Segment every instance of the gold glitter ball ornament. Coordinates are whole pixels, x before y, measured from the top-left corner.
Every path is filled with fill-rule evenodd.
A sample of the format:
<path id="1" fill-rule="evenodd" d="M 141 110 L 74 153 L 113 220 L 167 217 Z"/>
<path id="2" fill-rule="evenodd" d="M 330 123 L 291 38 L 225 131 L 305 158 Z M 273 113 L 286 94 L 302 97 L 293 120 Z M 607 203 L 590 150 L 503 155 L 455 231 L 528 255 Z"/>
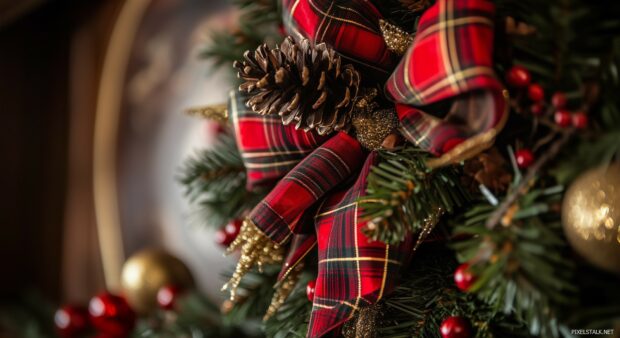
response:
<path id="1" fill-rule="evenodd" d="M 174 285 L 185 289 L 194 287 L 194 280 L 188 268 L 182 261 L 162 250 L 146 249 L 135 254 L 128 259 L 123 266 L 121 276 L 121 285 L 122 291 L 132 309 L 141 314 L 147 314 L 158 308 L 157 299 L 157 294 L 160 288 L 167 285 Z"/>
<path id="2" fill-rule="evenodd" d="M 620 275 L 620 163 L 615 163 L 607 167 L 595 169 L 586 172 L 576 179 L 567 191 L 564 198 L 562 209 L 562 221 L 565 234 L 574 249 L 592 264 L 600 268 Z"/>

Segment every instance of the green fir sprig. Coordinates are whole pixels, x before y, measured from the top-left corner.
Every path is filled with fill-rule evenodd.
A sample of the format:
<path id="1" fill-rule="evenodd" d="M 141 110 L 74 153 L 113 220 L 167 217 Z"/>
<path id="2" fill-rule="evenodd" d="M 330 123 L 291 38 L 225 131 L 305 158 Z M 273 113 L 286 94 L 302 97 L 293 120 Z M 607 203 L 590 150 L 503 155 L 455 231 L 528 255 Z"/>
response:
<path id="1" fill-rule="evenodd" d="M 263 195 L 246 190 L 246 175 L 245 168 L 233 136 L 226 134 L 221 134 L 212 148 L 202 150 L 193 157 L 186 160 L 179 179 L 186 189 L 186 194 L 189 198 L 191 203 L 195 205 L 201 214 L 202 220 L 209 225 L 220 227 L 231 219 L 238 218 L 246 211 L 254 207 Z"/>
<path id="2" fill-rule="evenodd" d="M 379 162 L 372 168 L 368 178 L 367 195 L 359 199 L 362 211 L 362 218 L 370 224 L 363 231 L 369 238 L 391 244 L 401 242 L 408 233 L 419 231 L 430 222 L 436 222 L 442 214 L 451 214 L 468 203 L 469 195 L 460 183 L 460 173 L 456 167 L 450 166 L 431 170 L 424 164 L 429 154 L 411 145 L 407 145 L 402 148 L 392 151 L 382 150 L 378 152 Z"/>

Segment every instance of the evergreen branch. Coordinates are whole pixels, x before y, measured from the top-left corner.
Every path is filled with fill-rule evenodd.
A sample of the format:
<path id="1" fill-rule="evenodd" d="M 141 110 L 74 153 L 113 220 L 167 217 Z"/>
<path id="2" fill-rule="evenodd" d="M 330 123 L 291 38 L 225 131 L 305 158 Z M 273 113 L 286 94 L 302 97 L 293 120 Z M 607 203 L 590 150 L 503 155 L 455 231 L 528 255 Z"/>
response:
<path id="1" fill-rule="evenodd" d="M 233 324 L 240 325 L 248 321 L 253 321 L 260 323 L 269 306 L 275 290 L 274 287 L 277 281 L 277 276 L 282 266 L 270 265 L 265 265 L 262 273 L 255 269 L 248 272 L 241 281 L 237 290 L 238 297 L 230 311 L 224 316 L 224 322 L 228 324 Z M 232 272 L 228 272 L 222 276 L 223 280 L 227 281 L 232 277 Z"/>
<path id="2" fill-rule="evenodd" d="M 261 194 L 248 191 L 246 187 L 246 173 L 241 157 L 237 149 L 234 137 L 223 133 L 218 139 L 217 143 L 210 149 L 204 150 L 193 157 L 186 160 L 179 179 L 186 189 L 186 194 L 194 205 L 197 205 L 209 225 L 220 226 L 232 219 L 238 218 L 246 211 L 254 206 L 261 199 Z"/>
<path id="3" fill-rule="evenodd" d="M 472 272 L 477 276 L 477 280 L 470 290 L 497 311 L 507 314 L 513 314 L 520 320 L 526 322 L 531 334 L 552 337 L 566 336 L 566 328 L 558 321 L 566 315 L 561 309 L 575 305 L 576 295 L 574 268 L 572 261 L 567 259 L 568 247 L 563 236 L 558 214 L 550 211 L 550 205 L 559 204 L 561 197 L 561 189 L 555 187 L 546 189 L 536 189 L 523 194 L 519 194 L 511 211 L 512 215 L 505 222 L 505 226 L 492 229 L 484 222 L 497 212 L 493 207 L 485 204 L 477 206 L 465 214 L 460 226 L 455 228 L 453 236 L 470 239 L 454 243 L 453 247 L 458 251 L 460 261 L 470 262 Z"/>
<path id="4" fill-rule="evenodd" d="M 441 338 L 440 327 L 441 322 L 448 316 L 461 316 L 470 320 L 474 329 L 474 336 L 478 338 L 488 338 L 529 337 L 524 326 L 513 318 L 498 313 L 485 304 L 477 300 L 473 295 L 460 292 L 455 288 L 453 280 L 453 272 L 456 265 L 452 251 L 441 249 L 426 249 L 419 250 L 412 263 L 413 270 L 403 276 L 403 281 L 385 301 L 381 303 L 382 309 L 382 317 L 377 326 L 377 336 L 390 338 L 405 337 Z"/>
<path id="5" fill-rule="evenodd" d="M 263 331 L 268 338 L 278 338 L 295 337 L 302 338 L 306 336 L 308 322 L 312 308 L 312 303 L 308 300 L 306 292 L 306 285 L 314 276 L 310 273 L 303 273 L 300 277 L 300 279 L 292 292 L 276 314 L 263 323 Z"/>
<path id="6" fill-rule="evenodd" d="M 360 199 L 360 206 L 363 212 L 361 217 L 369 223 L 363 231 L 369 238 L 391 244 L 402 241 L 408 233 L 416 232 L 433 225 L 443 213 L 452 213 L 457 209 L 467 204 L 469 198 L 468 194 L 461 185 L 458 171 L 453 167 L 445 167 L 432 170 L 428 169 L 425 164 L 428 153 L 409 145 L 392 152 L 385 150 L 379 151 L 380 162 L 372 168 L 368 178 L 367 195 Z"/>
<path id="7" fill-rule="evenodd" d="M 536 162 L 529 168 L 527 173 L 524 177 L 520 179 L 516 186 L 507 196 L 495 211 L 489 217 L 486 222 L 486 226 L 488 229 L 492 229 L 502 221 L 502 219 L 517 200 L 527 193 L 529 184 L 531 185 L 536 176 L 540 173 L 541 169 L 550 161 L 555 158 L 562 148 L 569 140 L 574 130 L 572 130 L 562 133 L 560 138 L 552 144 L 546 152 L 536 160 Z"/>
<path id="8" fill-rule="evenodd" d="M 281 38 L 278 28 L 281 23 L 281 11 L 280 2 L 275 0 L 235 0 L 234 3 L 240 10 L 239 25 L 231 33 L 229 30 L 213 31 L 210 35 L 211 41 L 204 48 L 200 55 L 203 59 L 208 59 L 214 62 L 215 68 L 231 65 L 235 61 L 240 59 L 245 51 L 255 49 L 260 45 L 267 42 L 278 42 Z"/>

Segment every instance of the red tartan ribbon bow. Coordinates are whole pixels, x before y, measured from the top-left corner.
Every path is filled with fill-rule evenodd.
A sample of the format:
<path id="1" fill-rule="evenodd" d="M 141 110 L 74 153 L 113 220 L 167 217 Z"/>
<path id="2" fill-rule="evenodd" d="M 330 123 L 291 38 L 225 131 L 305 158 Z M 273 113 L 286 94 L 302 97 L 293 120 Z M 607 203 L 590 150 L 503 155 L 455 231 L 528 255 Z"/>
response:
<path id="1" fill-rule="evenodd" d="M 308 337 L 321 337 L 336 333 L 336 329 L 360 308 L 377 302 L 395 287 L 401 266 L 410 258 L 413 241 L 408 239 L 398 245 L 387 245 L 378 241 L 370 242 L 361 231 L 365 223 L 361 219 L 357 201 L 365 194 L 368 173 L 376 161 L 376 153 L 366 153 L 355 139 L 343 132 L 323 136 L 282 125 L 279 116 L 260 116 L 244 106 L 244 97 L 233 93 L 229 106 L 239 147 L 248 173 L 248 188 L 275 185 L 267 197 L 252 210 L 249 217 L 270 239 L 281 244 L 292 243 L 280 277 L 284 277 L 314 246 L 318 246 L 318 273 Z M 434 164 L 441 165 L 469 157 L 490 145 L 506 118 L 502 88 L 492 69 L 493 5 L 485 0 L 439 0 L 422 15 L 413 44 L 401 61 L 387 49 L 379 29 L 380 14 L 370 1 L 283 0 L 283 14 L 286 31 L 295 38 L 307 38 L 316 43 L 325 42 L 360 69 L 362 76 L 387 79 L 386 94 L 395 101 L 401 124 L 400 131 L 409 141 L 440 156 Z M 427 105 L 448 100 L 450 107 L 441 118 L 425 112 Z"/>

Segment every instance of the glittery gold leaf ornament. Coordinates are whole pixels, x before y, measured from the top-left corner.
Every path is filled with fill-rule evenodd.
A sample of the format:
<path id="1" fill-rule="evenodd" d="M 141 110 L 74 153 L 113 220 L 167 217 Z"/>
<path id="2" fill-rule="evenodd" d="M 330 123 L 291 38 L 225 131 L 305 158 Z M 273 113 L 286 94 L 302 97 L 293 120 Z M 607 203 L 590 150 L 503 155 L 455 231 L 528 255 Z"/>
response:
<path id="1" fill-rule="evenodd" d="M 379 304 L 375 304 L 373 305 L 361 307 L 357 315 L 352 319 L 345 323 L 343 330 L 343 336 L 346 338 L 373 338 L 377 337 L 377 322 L 381 313 Z"/>
<path id="2" fill-rule="evenodd" d="M 232 242 L 227 250 L 227 255 L 240 249 L 241 255 L 235 270 L 230 280 L 222 287 L 222 291 L 230 290 L 230 300 L 234 302 L 237 297 L 236 292 L 242 278 L 249 271 L 256 265 L 261 273 L 264 265 L 279 263 L 283 260 L 283 248 L 279 245 L 270 239 L 250 220 L 245 219 L 239 233 L 236 239 Z"/>
<path id="3" fill-rule="evenodd" d="M 398 55 L 404 55 L 408 48 L 411 44 L 413 40 L 413 34 L 409 34 L 399 27 L 392 24 L 386 21 L 381 19 L 379 22 L 380 29 L 384 40 L 389 50 L 393 52 Z"/>
<path id="4" fill-rule="evenodd" d="M 302 261 L 293 268 L 293 269 L 286 277 L 275 286 L 276 290 L 272 298 L 271 302 L 267 311 L 263 318 L 264 322 L 265 321 L 272 317 L 284 303 L 291 293 L 298 282 L 302 271 L 303 271 L 304 265 Z"/>
<path id="5" fill-rule="evenodd" d="M 195 116 L 219 122 L 227 122 L 228 118 L 227 104 L 214 104 L 216 105 L 211 105 L 196 107 L 189 108 L 185 110 L 185 113 L 191 116 Z"/>
<path id="6" fill-rule="evenodd" d="M 620 163 L 616 163 L 609 166 L 591 170 L 586 172 L 576 179 L 565 194 L 562 209 L 562 221 L 565 234 L 573 249 L 592 264 L 600 268 L 620 275 Z"/>
<path id="7" fill-rule="evenodd" d="M 377 90 L 373 88 L 365 91 L 356 102 L 355 107 L 355 112 L 352 120 L 352 124 L 355 129 L 356 137 L 362 146 L 367 149 L 374 150 L 381 148 L 382 144 L 386 137 L 390 135 L 397 127 L 399 122 L 394 109 L 378 109 L 378 105 L 373 99 L 378 95 Z"/>

